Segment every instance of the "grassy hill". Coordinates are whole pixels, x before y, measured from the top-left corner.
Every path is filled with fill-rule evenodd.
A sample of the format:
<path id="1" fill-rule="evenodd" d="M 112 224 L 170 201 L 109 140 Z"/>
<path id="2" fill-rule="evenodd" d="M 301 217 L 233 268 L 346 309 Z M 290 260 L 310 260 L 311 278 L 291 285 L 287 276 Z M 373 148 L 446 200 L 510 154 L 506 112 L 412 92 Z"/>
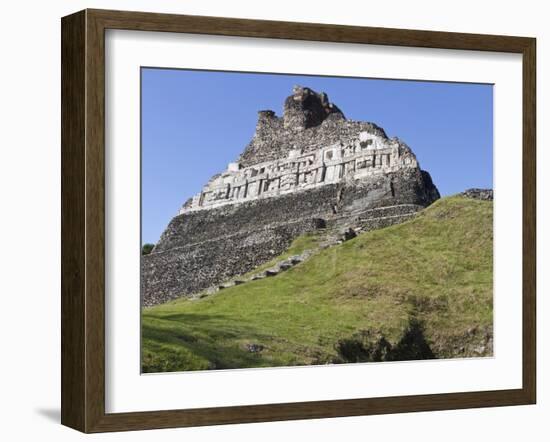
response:
<path id="1" fill-rule="evenodd" d="M 412 220 L 402 224 L 362 234 L 342 244 L 318 251 L 308 260 L 277 276 L 235 286 L 197 300 L 182 299 L 142 310 L 142 367 L 144 372 L 239 368 L 435 358 L 485 356 L 492 354 L 492 292 L 493 230 L 492 203 L 456 196 L 439 200 Z M 316 247 L 319 236 L 307 235 L 296 239 L 286 256 Z"/>

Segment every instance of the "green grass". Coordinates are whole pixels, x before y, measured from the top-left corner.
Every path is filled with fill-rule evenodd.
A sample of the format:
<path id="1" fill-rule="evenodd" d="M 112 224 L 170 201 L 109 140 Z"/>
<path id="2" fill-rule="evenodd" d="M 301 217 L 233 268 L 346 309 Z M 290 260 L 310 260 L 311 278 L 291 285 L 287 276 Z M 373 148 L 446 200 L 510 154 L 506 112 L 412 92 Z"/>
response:
<path id="1" fill-rule="evenodd" d="M 429 345 L 438 350 L 438 358 L 453 354 L 447 347 L 473 328 L 492 328 L 492 203 L 459 197 L 448 197 L 438 201 L 411 220 L 402 224 L 362 234 L 350 241 L 318 252 L 308 260 L 274 277 L 248 282 L 193 301 L 182 299 L 143 310 L 142 317 L 143 372 L 150 372 L 318 364 L 340 362 L 337 343 L 361 333 L 372 332 L 382 336 L 395 346 L 413 319 L 422 324 L 424 336 Z M 265 268 L 284 258 L 316 246 L 321 238 L 314 235 L 306 235 L 297 239 L 283 256 L 261 267 Z M 262 347 L 260 352 L 250 352 L 251 343 Z"/>

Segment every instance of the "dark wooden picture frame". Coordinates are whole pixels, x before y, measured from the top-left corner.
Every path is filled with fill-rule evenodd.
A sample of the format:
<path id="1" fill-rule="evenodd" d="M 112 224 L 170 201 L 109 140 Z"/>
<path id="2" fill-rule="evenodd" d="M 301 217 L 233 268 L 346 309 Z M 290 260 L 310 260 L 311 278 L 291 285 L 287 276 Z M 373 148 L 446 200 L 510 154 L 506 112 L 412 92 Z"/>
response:
<path id="1" fill-rule="evenodd" d="M 62 338 L 62 424 L 86 432 L 98 432 L 347 416 L 529 404 L 536 402 L 536 58 L 536 40 L 532 38 L 317 24 L 99 10 L 84 10 L 62 19 Z M 523 317 L 523 386 L 518 389 L 307 402 L 109 414 L 105 412 L 105 114 L 105 29 L 117 29 L 332 42 L 515 53 L 522 54 L 523 72 Z"/>

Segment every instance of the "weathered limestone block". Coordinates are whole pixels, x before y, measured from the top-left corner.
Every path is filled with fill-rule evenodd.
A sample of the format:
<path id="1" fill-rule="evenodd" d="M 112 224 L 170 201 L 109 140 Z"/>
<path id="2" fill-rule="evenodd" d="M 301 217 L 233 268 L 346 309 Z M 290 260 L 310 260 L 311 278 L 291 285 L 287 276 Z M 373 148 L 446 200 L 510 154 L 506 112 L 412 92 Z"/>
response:
<path id="1" fill-rule="evenodd" d="M 488 201 L 492 201 L 493 199 L 493 190 L 491 189 L 485 189 L 473 188 L 465 191 L 460 194 L 465 197 L 470 198 Z"/>

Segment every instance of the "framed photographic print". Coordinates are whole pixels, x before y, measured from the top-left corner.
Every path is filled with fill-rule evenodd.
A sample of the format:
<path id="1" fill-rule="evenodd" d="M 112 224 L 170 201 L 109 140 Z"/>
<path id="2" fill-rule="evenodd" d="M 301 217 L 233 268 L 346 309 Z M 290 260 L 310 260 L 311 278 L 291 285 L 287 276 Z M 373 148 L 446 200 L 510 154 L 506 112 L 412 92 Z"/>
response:
<path id="1" fill-rule="evenodd" d="M 97 10 L 85 10 L 62 19 L 62 423 L 85 432 L 96 432 L 529 404 L 536 399 L 535 302 L 535 178 L 535 40 L 531 38 Z"/>

